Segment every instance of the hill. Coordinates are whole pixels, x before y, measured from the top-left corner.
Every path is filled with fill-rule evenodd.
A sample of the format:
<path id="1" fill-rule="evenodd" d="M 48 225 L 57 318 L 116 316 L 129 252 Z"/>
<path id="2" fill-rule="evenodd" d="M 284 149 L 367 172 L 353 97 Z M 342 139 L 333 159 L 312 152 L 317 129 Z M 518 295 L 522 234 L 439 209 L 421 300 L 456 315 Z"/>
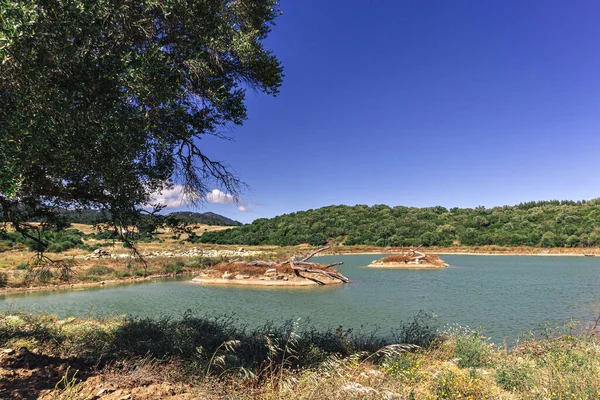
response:
<path id="1" fill-rule="evenodd" d="M 190 223 L 197 223 L 210 225 L 231 226 L 238 226 L 242 224 L 239 222 L 215 213 L 209 212 L 204 213 L 190 212 L 174 212 L 169 214 L 168 213 L 168 217 L 174 217 L 180 220 Z"/>
<path id="2" fill-rule="evenodd" d="M 167 217 L 174 217 L 187 223 L 226 226 L 236 226 L 241 225 L 241 223 L 218 214 L 210 212 L 203 213 L 191 212 L 174 212 L 167 215 Z M 73 223 L 88 224 L 93 224 L 107 219 L 110 215 L 101 212 L 97 210 L 86 209 L 81 211 L 69 210 L 61 210 L 61 214 L 66 215 L 69 222 Z"/>
<path id="3" fill-rule="evenodd" d="M 491 245 L 508 246 L 573 247 L 591 247 L 600 245 L 600 198 L 588 201 L 545 201 L 522 203 L 515 206 L 464 208 L 447 209 L 441 206 L 422 208 L 380 205 L 371 206 L 361 205 L 352 206 L 338 205 L 287 214 L 269 219 L 258 219 L 251 223 L 229 231 L 209 232 L 194 240 L 206 243 L 259 245 L 294 245 L 305 243 L 321 245 L 331 241 L 347 245 L 402 246 L 451 246 L 457 244 L 469 246 Z"/>

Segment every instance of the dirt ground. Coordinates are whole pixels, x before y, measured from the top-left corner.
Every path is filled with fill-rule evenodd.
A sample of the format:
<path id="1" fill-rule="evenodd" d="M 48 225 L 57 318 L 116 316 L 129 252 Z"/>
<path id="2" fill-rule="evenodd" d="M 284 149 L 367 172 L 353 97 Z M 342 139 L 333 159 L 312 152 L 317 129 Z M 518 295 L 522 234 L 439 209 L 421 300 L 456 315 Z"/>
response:
<path id="1" fill-rule="evenodd" d="M 170 382 L 166 380 L 160 381 L 156 380 L 167 375 L 164 371 L 156 372 L 161 366 L 139 363 L 133 369 L 122 368 L 117 371 L 110 368 L 99 369 L 98 365 L 91 366 L 76 358 L 61 358 L 28 351 L 28 349 L 0 349 L 0 399 L 104 399 L 111 400 L 144 399 L 219 399 L 224 397 L 209 388 Z"/>

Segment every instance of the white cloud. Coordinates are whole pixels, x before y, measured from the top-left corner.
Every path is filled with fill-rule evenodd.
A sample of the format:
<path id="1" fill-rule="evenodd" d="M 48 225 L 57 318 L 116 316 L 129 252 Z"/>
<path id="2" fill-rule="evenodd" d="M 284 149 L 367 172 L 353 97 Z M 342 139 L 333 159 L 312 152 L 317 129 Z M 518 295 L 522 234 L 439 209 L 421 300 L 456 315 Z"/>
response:
<path id="1" fill-rule="evenodd" d="M 185 200 L 183 194 L 183 185 L 175 185 L 169 189 L 164 189 L 161 193 L 157 193 L 152 196 L 154 204 L 161 204 L 166 206 L 166 208 L 176 208 L 181 207 L 185 204 Z"/>
<path id="2" fill-rule="evenodd" d="M 234 200 L 236 200 L 232 194 L 226 193 L 223 192 L 218 189 L 213 189 L 211 192 L 207 193 L 206 197 L 206 201 L 210 203 L 221 204 L 230 204 L 234 202 Z"/>
<path id="3" fill-rule="evenodd" d="M 212 204 L 235 205 L 240 212 L 249 213 L 255 212 L 253 205 L 257 205 L 255 203 L 238 198 L 231 194 L 222 191 L 218 189 L 214 189 L 210 192 L 208 192 L 202 200 Z M 152 197 L 152 203 L 165 205 L 167 209 L 184 207 L 186 204 L 186 199 L 184 195 L 184 189 L 183 185 L 173 185 L 173 187 L 169 189 L 165 189 L 160 193 L 155 193 Z"/>

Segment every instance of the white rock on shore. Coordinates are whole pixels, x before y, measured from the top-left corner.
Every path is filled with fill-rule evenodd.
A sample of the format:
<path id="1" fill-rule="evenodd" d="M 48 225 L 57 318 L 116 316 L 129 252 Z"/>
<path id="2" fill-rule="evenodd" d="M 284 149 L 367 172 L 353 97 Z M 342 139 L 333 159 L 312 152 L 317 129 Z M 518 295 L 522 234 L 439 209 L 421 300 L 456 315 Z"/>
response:
<path id="1" fill-rule="evenodd" d="M 164 251 L 144 252 L 140 254 L 144 258 L 161 258 L 184 257 L 194 257 L 199 256 L 212 258 L 217 257 L 232 258 L 254 256 L 264 253 L 261 251 L 254 251 L 241 248 L 237 250 L 225 250 L 209 249 L 193 248 L 188 250 L 178 252 L 176 251 Z M 133 258 L 133 254 L 112 254 L 104 249 L 97 249 L 92 253 L 87 255 L 77 256 L 76 258 L 85 260 L 106 258 L 110 258 L 114 259 L 119 258 Z"/>

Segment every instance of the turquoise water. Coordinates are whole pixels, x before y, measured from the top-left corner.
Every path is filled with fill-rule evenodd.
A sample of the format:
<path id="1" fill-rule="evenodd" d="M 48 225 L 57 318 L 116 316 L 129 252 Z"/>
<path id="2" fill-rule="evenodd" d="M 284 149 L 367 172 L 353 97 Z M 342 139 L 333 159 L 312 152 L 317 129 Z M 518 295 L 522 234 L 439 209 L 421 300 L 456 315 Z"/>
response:
<path id="1" fill-rule="evenodd" d="M 260 325 L 267 321 L 279 322 L 299 318 L 321 328 L 342 326 L 356 329 L 364 326 L 368 331 L 377 326 L 383 335 L 421 310 L 435 313 L 442 325 L 457 324 L 473 327 L 484 326 L 486 334 L 496 343 L 517 338 L 520 331 L 541 330 L 548 321 L 552 326 L 573 320 L 588 322 L 600 314 L 600 258 L 572 257 L 442 256 L 452 266 L 441 270 L 400 270 L 363 268 L 381 255 L 320 257 L 319 262 L 345 261 L 338 269 L 352 280 L 352 284 L 312 288 L 262 288 L 205 286 L 189 283 L 190 277 L 162 281 L 108 286 L 76 291 L 45 292 L 0 296 L 0 309 L 14 309 L 24 311 L 45 311 L 63 316 L 112 315 L 170 316 L 178 317 L 188 310 L 198 315 L 235 315 L 241 324 Z"/>

